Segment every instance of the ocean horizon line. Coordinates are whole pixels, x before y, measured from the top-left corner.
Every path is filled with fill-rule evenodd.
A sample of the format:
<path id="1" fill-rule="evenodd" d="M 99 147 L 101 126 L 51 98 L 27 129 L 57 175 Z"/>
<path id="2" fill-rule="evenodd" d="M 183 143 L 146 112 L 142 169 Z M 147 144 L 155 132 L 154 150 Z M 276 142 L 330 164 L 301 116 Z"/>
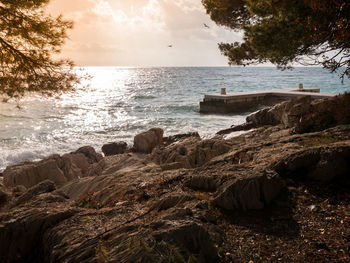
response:
<path id="1" fill-rule="evenodd" d="M 256 65 L 246 66 L 232 66 L 228 65 L 218 66 L 115 66 L 105 65 L 107 66 L 99 65 L 85 65 L 87 66 L 81 65 L 77 65 L 73 67 L 76 68 L 122 68 L 130 69 L 134 68 L 138 69 L 147 68 L 272 68 L 276 69 L 278 67 L 271 65 L 270 67 L 269 65 L 263 66 Z M 293 68 L 322 68 L 322 66 L 307 66 L 297 65 L 299 66 L 294 66 L 291 68 L 289 68 L 289 70 L 293 70 Z"/>

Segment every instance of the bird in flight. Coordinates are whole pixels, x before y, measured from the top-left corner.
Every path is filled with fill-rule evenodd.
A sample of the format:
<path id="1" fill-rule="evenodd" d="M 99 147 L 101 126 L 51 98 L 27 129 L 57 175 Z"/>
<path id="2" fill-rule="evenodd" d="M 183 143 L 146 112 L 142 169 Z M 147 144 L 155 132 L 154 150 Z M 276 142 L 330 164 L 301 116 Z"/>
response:
<path id="1" fill-rule="evenodd" d="M 174 46 L 172 45 L 168 45 L 169 48 L 172 48 Z"/>
<path id="2" fill-rule="evenodd" d="M 211 28 L 205 23 L 203 23 L 204 27 L 207 28 Z"/>

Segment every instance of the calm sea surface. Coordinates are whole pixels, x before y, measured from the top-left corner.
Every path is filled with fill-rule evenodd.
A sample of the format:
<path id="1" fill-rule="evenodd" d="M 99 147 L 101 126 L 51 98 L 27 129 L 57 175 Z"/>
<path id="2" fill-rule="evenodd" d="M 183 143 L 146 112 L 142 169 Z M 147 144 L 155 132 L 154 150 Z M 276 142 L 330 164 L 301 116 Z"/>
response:
<path id="1" fill-rule="evenodd" d="M 103 144 L 112 141 L 122 140 L 131 144 L 134 135 L 153 127 L 162 127 L 165 131 L 165 136 L 193 131 L 198 131 L 203 138 L 213 136 L 218 130 L 227 128 L 233 124 L 243 123 L 247 114 L 226 116 L 222 115 L 204 115 L 199 113 L 199 103 L 205 93 L 219 93 L 221 88 L 226 88 L 228 92 L 252 91 L 259 90 L 287 88 L 297 88 L 299 83 L 303 83 L 305 88 L 320 88 L 321 92 L 336 93 L 342 93 L 350 90 L 350 83 L 347 79 L 343 85 L 337 75 L 333 75 L 320 68 L 297 68 L 291 71 L 280 71 L 274 68 L 239 68 L 235 67 L 209 68 L 90 68 L 84 70 L 94 78 L 88 81 L 90 86 L 84 89 L 80 89 L 75 93 L 62 96 L 58 99 L 45 99 L 34 97 L 27 98 L 22 101 L 20 109 L 16 108 L 16 103 L 0 103 L 0 171 L 10 164 L 25 160 L 37 160 L 53 153 L 63 153 L 72 151 L 84 145 L 92 145 L 98 152 Z"/>

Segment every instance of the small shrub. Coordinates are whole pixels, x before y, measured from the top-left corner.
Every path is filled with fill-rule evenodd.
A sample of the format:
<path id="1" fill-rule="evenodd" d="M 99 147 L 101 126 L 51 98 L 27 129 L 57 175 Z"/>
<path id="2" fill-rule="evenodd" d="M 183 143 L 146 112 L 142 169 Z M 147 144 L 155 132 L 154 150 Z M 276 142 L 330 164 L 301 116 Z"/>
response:
<path id="1" fill-rule="evenodd" d="M 77 205 L 80 207 L 85 208 L 100 209 L 102 206 L 95 198 L 92 193 L 86 193 L 86 194 L 79 198 L 77 202 Z"/>

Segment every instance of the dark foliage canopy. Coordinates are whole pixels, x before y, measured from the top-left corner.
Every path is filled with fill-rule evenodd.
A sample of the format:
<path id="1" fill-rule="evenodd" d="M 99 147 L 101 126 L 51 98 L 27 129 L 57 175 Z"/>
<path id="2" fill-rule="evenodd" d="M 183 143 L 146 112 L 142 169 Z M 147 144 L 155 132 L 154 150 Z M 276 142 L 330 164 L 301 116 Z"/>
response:
<path id="1" fill-rule="evenodd" d="M 52 55 L 61 51 L 61 47 L 67 37 L 67 30 L 73 27 L 72 22 L 66 21 L 60 16 L 54 18 L 44 13 L 44 8 L 50 0 L 0 0 L 0 95 L 12 98 L 19 98 L 29 92 L 34 92 L 46 95 L 51 95 L 60 92 L 72 90 L 79 79 L 72 71 L 73 63 L 68 60 L 56 60 L 52 59 Z"/>
<path id="2" fill-rule="evenodd" d="M 220 25 L 236 30 L 243 30 L 244 34 L 243 43 L 219 43 L 220 51 L 229 58 L 229 64 L 240 65 L 246 65 L 270 62 L 282 68 L 290 67 L 292 63 L 296 62 L 306 65 L 322 65 L 333 72 L 339 72 L 342 78 L 346 76 L 350 77 L 350 0 L 201 0 L 204 6 L 213 21 Z"/>

